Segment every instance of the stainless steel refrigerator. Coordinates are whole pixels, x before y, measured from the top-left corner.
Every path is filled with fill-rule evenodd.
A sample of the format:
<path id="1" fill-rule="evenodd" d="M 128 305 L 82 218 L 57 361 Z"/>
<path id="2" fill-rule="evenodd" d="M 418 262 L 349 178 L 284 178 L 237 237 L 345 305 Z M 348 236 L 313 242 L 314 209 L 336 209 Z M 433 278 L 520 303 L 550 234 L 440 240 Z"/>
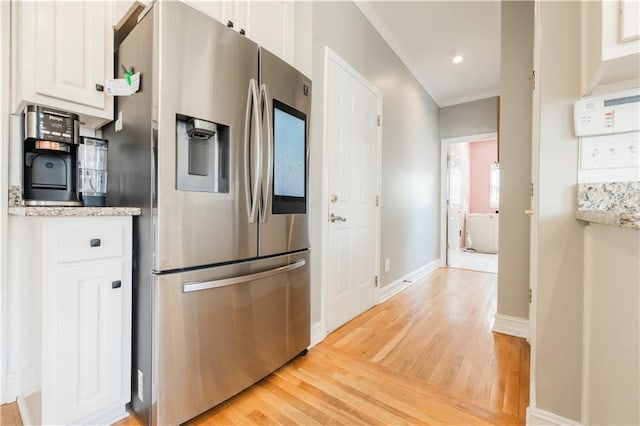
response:
<path id="1" fill-rule="evenodd" d="M 103 137 L 110 140 L 107 205 L 141 206 L 143 214 L 134 221 L 134 305 L 132 407 L 147 424 L 178 424 L 196 416 L 261 379 L 306 349 L 310 338 L 308 195 L 308 166 L 311 81 L 289 65 L 245 37 L 181 2 L 157 2 L 117 47 L 116 62 L 121 77 L 124 69 L 142 73 L 139 92 L 116 98 L 116 121 L 103 129 Z"/>

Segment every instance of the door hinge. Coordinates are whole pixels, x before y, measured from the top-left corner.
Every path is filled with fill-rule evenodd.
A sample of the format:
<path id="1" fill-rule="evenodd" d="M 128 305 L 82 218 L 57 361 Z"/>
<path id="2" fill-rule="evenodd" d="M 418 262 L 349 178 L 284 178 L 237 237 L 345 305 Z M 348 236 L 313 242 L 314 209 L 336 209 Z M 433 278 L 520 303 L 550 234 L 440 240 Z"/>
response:
<path id="1" fill-rule="evenodd" d="M 378 287 L 378 276 L 376 275 L 374 280 L 375 286 L 376 287 Z"/>
<path id="2" fill-rule="evenodd" d="M 529 303 L 532 303 L 532 289 L 529 289 Z"/>
<path id="3" fill-rule="evenodd" d="M 535 90 L 536 86 L 535 70 L 532 70 L 531 74 L 529 78 L 530 83 L 531 81 L 531 86 L 532 90 Z"/>
<path id="4" fill-rule="evenodd" d="M 377 117 L 377 126 L 380 127 L 381 125 L 381 117 L 379 114 Z"/>
<path id="5" fill-rule="evenodd" d="M 532 181 L 531 186 L 531 191 L 530 196 L 533 197 L 534 195 L 534 184 Z"/>
<path id="6" fill-rule="evenodd" d="M 379 195 L 376 195 L 376 207 L 379 207 Z"/>

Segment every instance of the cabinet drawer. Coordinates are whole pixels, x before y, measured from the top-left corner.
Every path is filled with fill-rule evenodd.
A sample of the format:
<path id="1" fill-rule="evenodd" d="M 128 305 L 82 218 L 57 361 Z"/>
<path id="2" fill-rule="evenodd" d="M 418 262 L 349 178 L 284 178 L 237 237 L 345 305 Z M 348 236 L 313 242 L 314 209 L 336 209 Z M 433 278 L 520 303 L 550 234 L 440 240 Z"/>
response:
<path id="1" fill-rule="evenodd" d="M 88 260 L 123 256 L 123 237 L 124 225 L 97 226 L 67 226 L 59 228 L 59 236 L 58 257 L 60 262 L 68 262 Z"/>

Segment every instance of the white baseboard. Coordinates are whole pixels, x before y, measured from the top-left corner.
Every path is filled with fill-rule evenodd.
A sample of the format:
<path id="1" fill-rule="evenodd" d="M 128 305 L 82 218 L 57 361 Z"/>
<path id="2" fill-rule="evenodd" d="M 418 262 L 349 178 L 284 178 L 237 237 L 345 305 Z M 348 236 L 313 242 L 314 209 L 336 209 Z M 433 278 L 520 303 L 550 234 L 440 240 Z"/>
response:
<path id="1" fill-rule="evenodd" d="M 523 318 L 500 314 L 496 314 L 492 331 L 517 337 L 528 339 L 529 331 L 529 321 Z"/>
<path id="2" fill-rule="evenodd" d="M 5 384 L 5 387 L 1 403 L 7 403 L 12 402 L 16 400 L 20 392 L 20 375 L 17 371 L 13 373 L 10 373 L 3 377 L 3 380 Z"/>
<path id="3" fill-rule="evenodd" d="M 410 286 L 417 281 L 431 273 L 440 267 L 442 263 L 442 259 L 436 259 L 400 278 L 381 288 L 378 293 L 378 304 L 382 303 L 400 292 Z"/>
<path id="4" fill-rule="evenodd" d="M 326 337 L 326 333 L 322 324 L 322 321 L 319 321 L 311 325 L 311 329 L 310 342 L 309 348 L 313 347 L 322 341 Z"/>
<path id="5" fill-rule="evenodd" d="M 25 425 L 32 425 L 36 424 L 33 419 L 27 403 L 23 396 L 19 396 L 17 399 L 17 403 L 22 422 Z"/>
<path id="6" fill-rule="evenodd" d="M 526 425 L 531 426 L 566 425 L 571 426 L 579 426 L 580 423 L 570 419 L 562 417 L 553 413 L 549 412 L 536 408 L 532 407 L 528 407 L 526 415 Z"/>

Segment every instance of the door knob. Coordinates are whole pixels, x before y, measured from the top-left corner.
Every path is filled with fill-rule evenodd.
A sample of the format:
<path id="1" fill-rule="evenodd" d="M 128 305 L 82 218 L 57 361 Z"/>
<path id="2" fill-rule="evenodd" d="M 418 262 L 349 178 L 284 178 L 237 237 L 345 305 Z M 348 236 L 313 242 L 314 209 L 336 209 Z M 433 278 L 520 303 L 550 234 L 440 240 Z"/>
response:
<path id="1" fill-rule="evenodd" d="M 524 214 L 527 216 L 531 216 L 533 215 L 533 211 L 529 209 L 528 209 L 524 211 Z"/>
<path id="2" fill-rule="evenodd" d="M 332 223 L 337 221 L 340 222 L 345 222 L 348 220 L 345 218 L 331 213 L 329 219 Z"/>

